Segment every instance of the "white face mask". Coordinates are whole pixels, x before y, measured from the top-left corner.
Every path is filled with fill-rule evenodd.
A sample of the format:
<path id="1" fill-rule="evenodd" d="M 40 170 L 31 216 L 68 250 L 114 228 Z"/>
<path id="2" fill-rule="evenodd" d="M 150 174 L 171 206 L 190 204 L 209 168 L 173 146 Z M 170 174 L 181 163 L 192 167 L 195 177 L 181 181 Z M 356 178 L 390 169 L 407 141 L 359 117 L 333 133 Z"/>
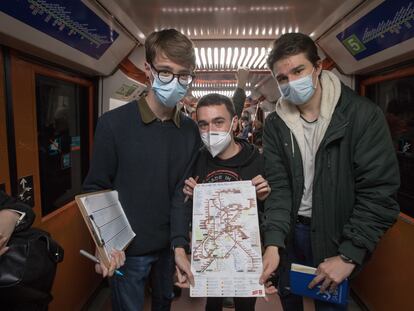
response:
<path id="1" fill-rule="evenodd" d="M 219 131 L 211 131 L 203 133 L 200 134 L 202 140 L 204 144 L 212 156 L 213 157 L 215 157 L 222 152 L 228 147 L 231 142 L 231 137 L 230 133 L 232 130 L 234 118 L 231 123 L 229 131 L 225 132 Z"/>

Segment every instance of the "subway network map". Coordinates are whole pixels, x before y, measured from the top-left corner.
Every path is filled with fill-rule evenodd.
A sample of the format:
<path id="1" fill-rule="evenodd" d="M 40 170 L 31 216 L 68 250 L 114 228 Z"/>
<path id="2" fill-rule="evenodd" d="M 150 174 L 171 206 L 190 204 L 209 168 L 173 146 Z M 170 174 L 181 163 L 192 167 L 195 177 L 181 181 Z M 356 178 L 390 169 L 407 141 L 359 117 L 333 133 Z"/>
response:
<path id="1" fill-rule="evenodd" d="M 259 278 L 262 272 L 262 258 L 255 188 L 250 181 L 241 181 L 239 182 L 207 183 L 197 185 L 194 190 L 191 268 L 195 278 L 195 286 L 190 288 L 190 297 L 243 297 L 264 296 L 264 287 L 259 284 Z"/>

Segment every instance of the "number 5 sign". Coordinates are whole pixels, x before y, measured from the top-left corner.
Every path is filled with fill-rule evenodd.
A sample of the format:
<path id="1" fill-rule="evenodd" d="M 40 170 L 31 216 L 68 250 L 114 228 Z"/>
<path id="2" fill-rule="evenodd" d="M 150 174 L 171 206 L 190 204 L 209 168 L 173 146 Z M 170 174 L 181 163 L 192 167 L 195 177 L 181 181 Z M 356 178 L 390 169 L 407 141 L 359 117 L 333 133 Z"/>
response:
<path id="1" fill-rule="evenodd" d="M 355 34 L 352 35 L 341 42 L 344 44 L 344 45 L 352 55 L 355 55 L 365 50 L 366 50 L 366 48 L 363 44 L 357 37 Z"/>

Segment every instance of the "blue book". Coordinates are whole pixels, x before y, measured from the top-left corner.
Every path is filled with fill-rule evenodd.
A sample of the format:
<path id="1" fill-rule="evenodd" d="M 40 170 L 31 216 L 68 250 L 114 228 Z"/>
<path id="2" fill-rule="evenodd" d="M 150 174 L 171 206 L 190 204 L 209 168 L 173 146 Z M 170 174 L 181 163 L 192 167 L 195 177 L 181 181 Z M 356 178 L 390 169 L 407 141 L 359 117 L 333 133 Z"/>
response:
<path id="1" fill-rule="evenodd" d="M 291 292 L 297 295 L 310 297 L 311 298 L 338 304 L 347 304 L 348 297 L 348 293 L 349 283 L 347 278 L 336 288 L 335 292 L 331 293 L 327 291 L 323 293 L 320 290 L 321 284 L 316 285 L 314 288 L 310 289 L 308 287 L 309 283 L 313 280 L 316 275 L 316 268 L 302 265 L 298 264 L 292 264 L 290 274 L 290 280 Z"/>

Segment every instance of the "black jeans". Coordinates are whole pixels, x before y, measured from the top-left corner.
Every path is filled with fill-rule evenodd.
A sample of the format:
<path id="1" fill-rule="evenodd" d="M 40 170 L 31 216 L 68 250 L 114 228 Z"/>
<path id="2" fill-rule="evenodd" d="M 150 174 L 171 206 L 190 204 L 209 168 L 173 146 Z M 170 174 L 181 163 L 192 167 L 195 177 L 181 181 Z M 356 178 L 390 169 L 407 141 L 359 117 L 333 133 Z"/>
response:
<path id="1" fill-rule="evenodd" d="M 256 297 L 236 297 L 232 299 L 234 299 L 235 307 L 235 311 L 254 311 L 255 309 Z M 206 311 L 221 311 L 223 306 L 223 297 L 208 297 L 207 300 L 206 307 Z"/>

